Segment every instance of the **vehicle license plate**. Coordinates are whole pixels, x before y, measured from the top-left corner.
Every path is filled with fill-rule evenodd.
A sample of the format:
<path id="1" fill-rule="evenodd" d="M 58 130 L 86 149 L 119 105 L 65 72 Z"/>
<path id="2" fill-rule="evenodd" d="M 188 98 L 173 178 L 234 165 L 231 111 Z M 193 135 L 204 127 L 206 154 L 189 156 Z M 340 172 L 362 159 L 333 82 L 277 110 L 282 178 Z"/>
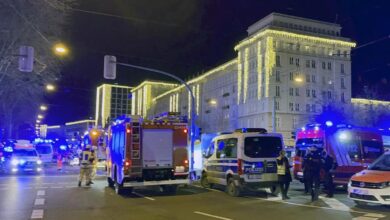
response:
<path id="1" fill-rule="evenodd" d="M 248 179 L 261 179 L 261 175 L 259 174 L 249 174 L 248 177 Z"/>
<path id="2" fill-rule="evenodd" d="M 367 195 L 368 193 L 368 191 L 366 190 L 357 189 L 353 189 L 352 192 L 358 194 L 363 195 Z"/>

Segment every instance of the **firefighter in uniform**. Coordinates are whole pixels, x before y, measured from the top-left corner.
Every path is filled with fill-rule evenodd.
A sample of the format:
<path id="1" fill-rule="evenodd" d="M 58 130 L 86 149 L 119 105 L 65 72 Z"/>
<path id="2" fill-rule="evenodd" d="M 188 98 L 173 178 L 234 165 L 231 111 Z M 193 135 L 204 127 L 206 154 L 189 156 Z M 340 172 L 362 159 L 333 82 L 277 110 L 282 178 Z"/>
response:
<path id="1" fill-rule="evenodd" d="M 91 147 L 90 145 L 86 145 L 81 154 L 80 165 L 80 174 L 79 179 L 78 186 L 81 187 L 81 184 L 84 178 L 86 179 L 86 186 L 90 186 L 91 182 L 91 177 L 92 163 L 94 158 L 92 156 Z"/>
<path id="2" fill-rule="evenodd" d="M 322 167 L 323 162 L 321 153 L 315 146 L 311 147 L 309 153 L 305 156 L 304 161 L 303 161 L 306 174 L 306 177 L 307 185 L 309 193 L 311 193 L 311 197 L 312 201 L 314 201 L 318 200 L 319 195 L 320 181 L 320 171 Z"/>
<path id="3" fill-rule="evenodd" d="M 91 156 L 93 159 L 91 166 L 91 172 L 90 183 L 93 184 L 93 181 L 96 176 L 97 168 L 97 148 L 96 146 L 92 146 L 91 155 Z"/>

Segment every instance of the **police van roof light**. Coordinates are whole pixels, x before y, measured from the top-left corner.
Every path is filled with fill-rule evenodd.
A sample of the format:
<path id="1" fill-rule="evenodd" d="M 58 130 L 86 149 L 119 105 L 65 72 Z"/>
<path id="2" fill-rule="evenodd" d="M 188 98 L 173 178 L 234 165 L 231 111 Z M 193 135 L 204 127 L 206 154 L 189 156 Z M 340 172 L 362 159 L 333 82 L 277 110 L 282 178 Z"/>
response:
<path id="1" fill-rule="evenodd" d="M 325 123 L 327 127 L 329 127 L 333 126 L 333 122 L 331 121 L 326 121 L 326 123 Z"/>
<path id="2" fill-rule="evenodd" d="M 264 134 L 268 132 L 267 131 L 265 128 L 242 128 L 240 129 L 236 129 L 235 132 L 244 133 L 254 133 L 252 132 L 260 133 Z"/>

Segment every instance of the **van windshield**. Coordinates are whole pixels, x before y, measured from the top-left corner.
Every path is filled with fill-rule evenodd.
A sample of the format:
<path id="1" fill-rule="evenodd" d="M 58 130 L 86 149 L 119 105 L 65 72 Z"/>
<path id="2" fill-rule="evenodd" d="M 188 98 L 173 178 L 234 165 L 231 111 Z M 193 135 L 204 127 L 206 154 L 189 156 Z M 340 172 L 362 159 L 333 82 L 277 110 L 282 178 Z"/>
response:
<path id="1" fill-rule="evenodd" d="M 15 149 L 13 152 L 13 156 L 17 156 L 22 157 L 29 156 L 33 157 L 37 156 L 37 154 L 35 150 L 31 150 L 19 149 Z"/>
<path id="2" fill-rule="evenodd" d="M 374 163 L 369 166 L 368 170 L 386 171 L 390 171 L 390 154 L 385 154 L 378 158 Z"/>
<path id="3" fill-rule="evenodd" d="M 39 154 L 50 154 L 52 153 L 52 149 L 51 145 L 38 145 L 36 146 L 36 150 L 37 150 Z"/>
<path id="4" fill-rule="evenodd" d="M 253 158 L 266 158 L 277 157 L 282 149 L 282 141 L 280 137 L 260 136 L 262 137 L 247 137 L 245 138 L 244 147 L 244 152 L 246 156 Z"/>

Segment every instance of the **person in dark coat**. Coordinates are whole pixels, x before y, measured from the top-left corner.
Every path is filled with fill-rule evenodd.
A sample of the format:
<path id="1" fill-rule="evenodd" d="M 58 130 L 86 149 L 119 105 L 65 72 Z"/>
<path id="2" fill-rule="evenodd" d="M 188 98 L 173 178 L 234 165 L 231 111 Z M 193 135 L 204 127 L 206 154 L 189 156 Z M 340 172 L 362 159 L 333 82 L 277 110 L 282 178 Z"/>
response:
<path id="1" fill-rule="evenodd" d="M 291 166 L 290 165 L 287 157 L 285 156 L 286 154 L 285 150 L 282 150 L 280 153 L 279 157 L 277 159 L 277 169 L 278 179 L 282 195 L 282 198 L 283 200 L 290 199 L 287 195 L 290 183 L 292 180 L 291 174 L 290 171 Z"/>
<path id="2" fill-rule="evenodd" d="M 327 153 L 325 149 L 324 150 L 322 153 L 324 164 L 323 163 L 323 168 L 325 172 L 325 181 L 324 186 L 326 190 L 327 194 L 327 197 L 331 198 L 334 194 L 333 172 L 337 167 L 337 163 L 329 153 Z"/>
<path id="3" fill-rule="evenodd" d="M 322 167 L 323 162 L 321 152 L 317 148 L 313 146 L 314 147 L 308 148 L 310 149 L 309 153 L 305 156 L 304 161 L 304 165 L 306 174 L 308 190 L 311 194 L 311 200 L 314 201 L 318 200 L 319 195 L 320 181 L 320 171 Z"/>

